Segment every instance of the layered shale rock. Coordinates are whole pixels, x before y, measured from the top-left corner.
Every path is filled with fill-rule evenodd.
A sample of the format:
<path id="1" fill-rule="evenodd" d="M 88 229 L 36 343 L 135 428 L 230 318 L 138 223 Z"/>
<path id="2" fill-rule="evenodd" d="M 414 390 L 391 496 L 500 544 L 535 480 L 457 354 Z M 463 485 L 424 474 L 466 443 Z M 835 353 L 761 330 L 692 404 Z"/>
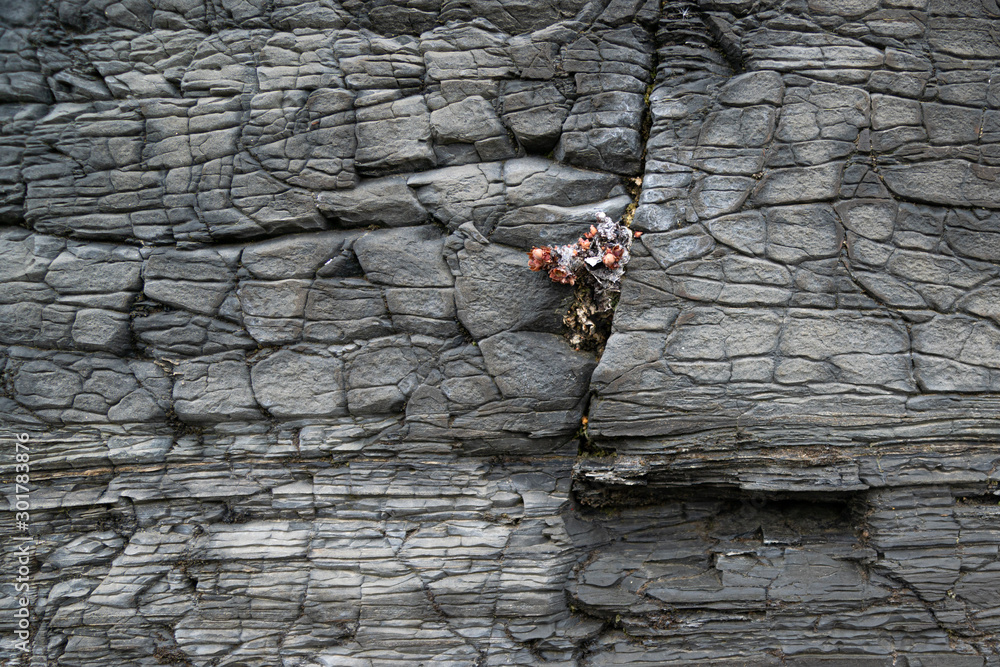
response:
<path id="1" fill-rule="evenodd" d="M 4 664 L 252 666 L 515 665 L 998 665 L 1000 368 L 1000 92 L 995 2 L 928 0 L 568 0 L 372 1 L 8 0 L 0 4 L 0 416 L 4 494 L 16 508 L 15 433 L 30 438 L 30 526 L 7 535 L 31 538 L 30 642 L 16 645 L 18 541 L 4 538 Z M 608 342 L 601 357 L 572 348 L 562 322 L 574 291 L 527 269 L 529 248 L 573 243 L 600 214 L 630 221 L 636 236 Z"/>

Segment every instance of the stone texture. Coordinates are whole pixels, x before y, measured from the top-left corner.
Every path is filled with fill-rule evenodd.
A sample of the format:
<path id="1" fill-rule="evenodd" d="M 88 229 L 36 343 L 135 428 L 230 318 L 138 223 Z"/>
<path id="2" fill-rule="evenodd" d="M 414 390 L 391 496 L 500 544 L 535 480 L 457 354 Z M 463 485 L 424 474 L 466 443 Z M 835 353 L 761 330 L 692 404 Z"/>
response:
<path id="1" fill-rule="evenodd" d="M 998 458 L 1000 391 L 1000 96 L 995 1 L 895 0 L 556 0 L 380 1 L 7 0 L 0 12 L 0 437 L 7 504 L 16 511 L 19 475 L 30 475 L 30 526 L 9 536 L 31 536 L 28 655 L 15 644 L 20 539 L 3 540 L 0 663 L 71 666 L 322 666 L 899 665 L 998 666 Z M 527 270 L 527 249 L 577 240 L 601 211 L 639 230 L 603 354 L 573 351 L 561 323 L 574 291 Z M 29 433 L 30 474 L 15 460 L 14 433 Z"/>
<path id="2" fill-rule="evenodd" d="M 263 408 L 273 415 L 280 418 L 303 417 L 342 416 L 345 412 L 346 404 L 343 386 L 343 363 L 338 360 L 317 355 L 304 354 L 282 350 L 253 365 L 251 373 L 254 392 Z"/>

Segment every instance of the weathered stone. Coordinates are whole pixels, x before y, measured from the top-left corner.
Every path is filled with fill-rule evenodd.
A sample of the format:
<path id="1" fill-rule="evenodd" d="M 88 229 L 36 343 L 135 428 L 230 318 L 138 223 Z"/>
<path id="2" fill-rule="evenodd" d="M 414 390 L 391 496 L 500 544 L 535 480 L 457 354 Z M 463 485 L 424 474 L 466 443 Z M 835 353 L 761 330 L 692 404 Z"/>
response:
<path id="1" fill-rule="evenodd" d="M 538 158 L 525 158 L 509 161 L 504 165 L 503 176 L 507 189 L 507 201 L 510 206 L 525 206 L 541 204 L 551 204 L 559 206 L 576 206 L 604 199 L 615 194 L 614 190 L 619 184 L 619 178 L 609 174 L 582 170 L 564 166 Z"/>
<path id="2" fill-rule="evenodd" d="M 961 160 L 946 159 L 906 165 L 886 167 L 883 173 L 885 183 L 896 195 L 910 200 L 964 207 L 972 206 L 988 208 L 1000 208 L 1000 198 L 994 183 L 999 173 L 998 168 L 972 164 Z"/>
<path id="3" fill-rule="evenodd" d="M 312 354 L 305 354 L 282 350 L 254 364 L 251 371 L 254 395 L 262 408 L 279 418 L 324 417 L 346 414 L 346 399 L 343 387 L 343 363 L 339 360 Z"/>
<path id="4" fill-rule="evenodd" d="M 241 263 L 255 278 L 266 280 L 278 280 L 290 278 L 312 278 L 320 268 L 324 267 L 342 252 L 343 248 L 351 244 L 358 234 L 333 232 L 329 233 L 294 236 L 247 246 L 241 254 Z"/>
<path id="5" fill-rule="evenodd" d="M 499 216 L 503 201 L 504 187 L 501 181 L 502 168 L 499 162 L 446 168 L 412 176 L 407 181 L 411 187 L 416 188 L 419 201 L 430 211 L 435 218 L 453 230 L 470 221 L 487 233 Z"/>
<path id="6" fill-rule="evenodd" d="M 79 376 L 49 361 L 30 361 L 21 366 L 14 382 L 14 388 L 17 393 L 19 403 L 29 408 L 69 407 L 73 402 L 75 395 L 82 390 L 82 381 Z"/>
<path id="7" fill-rule="evenodd" d="M 957 211 L 949 217 L 945 238 L 953 250 L 960 255 L 981 260 L 995 262 L 1000 260 L 1000 231 L 996 226 L 996 219 L 993 215 L 984 219 L 979 219 L 963 211 Z"/>
<path id="8" fill-rule="evenodd" d="M 795 202 L 809 202 L 826 200 L 835 198 L 840 181 L 842 165 L 834 162 L 817 167 L 777 169 L 766 174 L 754 196 L 756 203 L 763 205 L 787 204 Z"/>
<path id="9" fill-rule="evenodd" d="M 902 327 L 881 319 L 854 317 L 828 318 L 821 320 L 805 317 L 792 317 L 782 335 L 780 350 L 786 354 L 824 360 L 834 354 L 855 353 L 877 354 L 906 352 L 909 348 L 908 338 Z"/>
<path id="10" fill-rule="evenodd" d="M 502 217 L 490 238 L 493 241 L 527 250 L 534 246 L 543 245 L 561 245 L 572 243 L 588 230 L 599 211 L 614 220 L 620 220 L 631 202 L 631 197 L 624 195 L 590 204 L 568 207 L 543 204 L 523 207 L 508 213 Z"/>
<path id="11" fill-rule="evenodd" d="M 431 127 L 436 139 L 442 143 L 470 143 L 496 136 L 503 136 L 507 133 L 492 105 L 480 96 L 470 96 L 461 101 L 432 112 L 430 117 Z"/>
<path id="12" fill-rule="evenodd" d="M 533 332 L 501 333 L 480 342 L 487 368 L 506 398 L 529 398 L 548 400 L 557 397 L 573 400 L 582 397 L 586 392 L 590 375 L 597 364 L 590 355 L 573 351 L 562 337 L 553 334 Z"/>
<path id="13" fill-rule="evenodd" d="M 797 263 L 803 260 L 834 256 L 839 253 L 842 240 L 842 234 L 833 211 L 830 207 L 822 205 L 804 205 L 766 209 L 767 231 L 767 256 L 776 261 L 787 263 Z"/>
<path id="14" fill-rule="evenodd" d="M 710 252 L 715 246 L 713 238 L 698 227 L 660 234 L 646 233 L 641 237 L 641 241 L 660 265 L 665 269 L 674 264 L 698 258 Z"/>
<path id="15" fill-rule="evenodd" d="M 260 414 L 250 386 L 250 375 L 243 355 L 232 353 L 224 353 L 182 361 L 177 368 L 179 376 L 173 388 L 174 409 L 181 420 L 192 423 L 206 423 L 243 420 L 259 418 Z"/>
<path id="16" fill-rule="evenodd" d="M 835 207 L 846 228 L 862 236 L 877 241 L 885 241 L 892 237 L 896 212 L 896 207 L 892 202 L 855 200 L 847 204 L 842 204 Z"/>
<path id="17" fill-rule="evenodd" d="M 526 253 L 495 244 L 484 245 L 472 240 L 466 240 L 463 249 L 457 253 L 461 272 L 455 283 L 455 295 L 458 319 L 475 338 L 482 339 L 504 331 L 530 330 L 556 333 L 560 331 L 564 305 L 570 297 L 571 288 L 555 284 L 543 273 L 526 272 Z M 508 305 L 515 302 L 525 304 L 514 311 Z"/>
<path id="18" fill-rule="evenodd" d="M 529 151 L 544 153 L 554 147 L 561 133 L 563 124 L 569 112 L 565 97 L 553 83 L 538 84 L 525 82 L 513 82 L 508 85 L 503 99 L 504 113 L 503 118 L 522 146 Z"/>
<path id="19" fill-rule="evenodd" d="M 922 124 L 922 116 L 921 105 L 914 100 L 898 97 L 882 95 L 872 95 L 872 130 L 879 130 L 901 126 L 916 126 Z"/>
<path id="20" fill-rule="evenodd" d="M 779 74 L 775 72 L 761 71 L 759 72 L 752 72 L 734 77 L 720 89 L 719 100 L 725 104 L 742 106 L 768 103 L 776 105 L 781 105 L 784 94 L 784 84 Z"/>
<path id="21" fill-rule="evenodd" d="M 341 343 L 360 338 L 375 337 L 391 333 L 392 327 L 382 290 L 359 279 L 335 280 L 314 280 L 307 296 L 304 313 L 305 322 L 303 332 L 304 340 L 331 343 Z"/>
<path id="22" fill-rule="evenodd" d="M 721 217 L 711 221 L 706 226 L 711 235 L 718 241 L 743 252 L 754 255 L 764 255 L 767 230 L 764 218 L 759 212 L 750 212 Z"/>
<path id="23" fill-rule="evenodd" d="M 214 315 L 232 288 L 235 271 L 217 252 L 210 250 L 181 251 L 169 250 L 152 254 L 145 263 L 143 275 L 144 279 L 143 291 L 148 297 L 174 307 L 208 315 Z"/>
<path id="24" fill-rule="evenodd" d="M 259 344 L 280 344 L 294 342 L 301 335 L 303 326 L 302 317 L 304 312 L 309 282 L 304 280 L 283 280 L 266 282 L 246 281 L 240 283 L 237 293 L 244 323 L 248 332 Z"/>
<path id="25" fill-rule="evenodd" d="M 424 224 L 428 219 L 428 214 L 402 176 L 396 176 L 361 181 L 354 189 L 324 192 L 317 194 L 317 204 L 320 211 L 332 218 L 339 224 L 348 227 L 362 227 L 373 225 L 392 227 Z"/>
<path id="26" fill-rule="evenodd" d="M 60 292 L 72 294 L 77 293 L 95 293 L 125 291 L 133 291 L 139 288 L 141 265 L 138 253 L 132 248 L 118 248 L 95 245 L 72 245 L 56 257 L 48 266 L 45 282 Z"/>
<path id="27" fill-rule="evenodd" d="M 431 144 L 430 115 L 422 95 L 364 108 L 358 113 L 356 165 L 360 172 L 373 174 L 406 171 L 434 166 L 436 161 Z"/>
<path id="28" fill-rule="evenodd" d="M 713 218 L 718 216 L 736 211 L 743 205 L 754 184 L 753 179 L 741 177 L 727 176 L 708 176 L 698 183 L 692 191 L 691 196 L 692 207 L 701 219 Z"/>
<path id="29" fill-rule="evenodd" d="M 11 448 L 0 474 L 30 489 L 30 563 L 7 549 L 5 570 L 31 569 L 26 652 L 11 620 L 0 661 L 72 665 L 647 665 L 992 665 L 997 662 L 997 450 L 1000 397 L 1000 236 L 996 214 L 1000 93 L 995 0 L 701 0 L 523 0 L 111 2 L 8 0 L 0 45 L 0 431 L 29 435 L 30 473 Z M 600 212 L 630 221 L 637 238 L 602 355 L 572 351 L 560 324 L 571 291 L 526 268 L 528 248 L 576 241 Z"/>
<path id="30" fill-rule="evenodd" d="M 438 229 L 432 226 L 425 226 L 369 233 L 355 241 L 354 249 L 361 265 L 372 282 L 402 287 L 451 287 L 455 281 L 444 260 L 444 238 Z"/>
<path id="31" fill-rule="evenodd" d="M 129 319 L 126 314 L 113 311 L 98 309 L 81 309 L 77 313 L 73 326 L 72 334 L 74 343 L 78 348 L 86 350 L 99 350 L 122 355 L 128 350 L 131 344 L 131 335 L 129 329 Z"/>
<path id="32" fill-rule="evenodd" d="M 754 106 L 743 109 L 729 109 L 711 114 L 704 123 L 699 143 L 701 145 L 739 147 L 750 147 L 763 146 L 770 141 L 774 130 L 776 114 L 772 108 L 761 106 Z"/>

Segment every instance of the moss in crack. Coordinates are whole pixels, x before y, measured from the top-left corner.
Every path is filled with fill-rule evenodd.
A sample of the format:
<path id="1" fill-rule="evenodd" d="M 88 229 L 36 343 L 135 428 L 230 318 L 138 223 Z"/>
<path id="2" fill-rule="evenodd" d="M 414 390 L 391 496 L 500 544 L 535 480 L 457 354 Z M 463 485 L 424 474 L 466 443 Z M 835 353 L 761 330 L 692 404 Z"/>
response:
<path id="1" fill-rule="evenodd" d="M 579 445 L 578 452 L 578 457 L 599 458 L 604 458 L 616 455 L 615 449 L 606 449 L 596 444 L 591 437 L 588 430 L 588 419 L 585 415 L 581 420 L 581 426 L 577 433 Z"/>
<path id="2" fill-rule="evenodd" d="M 631 227 L 638 206 L 639 198 L 641 194 L 643 179 L 642 175 L 624 179 L 624 185 L 629 195 L 633 201 L 627 206 L 622 218 L 622 224 L 627 227 Z M 648 138 L 648 131 L 643 137 L 644 145 Z"/>
<path id="3" fill-rule="evenodd" d="M 465 343 L 475 346 L 479 345 L 475 338 L 462 322 L 456 318 L 455 321 L 457 325 L 460 335 L 463 339 Z"/>

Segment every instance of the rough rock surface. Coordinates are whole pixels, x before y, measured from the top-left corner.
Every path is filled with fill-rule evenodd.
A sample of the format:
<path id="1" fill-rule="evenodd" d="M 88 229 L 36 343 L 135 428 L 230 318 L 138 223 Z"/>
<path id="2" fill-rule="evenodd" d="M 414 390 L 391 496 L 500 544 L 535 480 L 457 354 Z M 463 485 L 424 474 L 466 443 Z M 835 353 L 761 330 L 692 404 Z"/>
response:
<path id="1" fill-rule="evenodd" d="M 1000 666 L 1000 187 L 1000 75 L 996 0 L 419 0 L 0 0 L 0 470 L 9 507 L 16 507 L 14 433 L 30 434 L 30 531 L 11 528 L 3 543 L 0 657 L 6 665 L 248 667 L 736 665 Z M 573 290 L 527 270 L 527 248 L 573 242 L 600 211 L 617 219 L 630 210 L 637 232 L 611 336 L 600 360 L 570 348 L 560 324 Z M 30 652 L 16 647 L 18 546 L 10 535 L 31 536 Z"/>

